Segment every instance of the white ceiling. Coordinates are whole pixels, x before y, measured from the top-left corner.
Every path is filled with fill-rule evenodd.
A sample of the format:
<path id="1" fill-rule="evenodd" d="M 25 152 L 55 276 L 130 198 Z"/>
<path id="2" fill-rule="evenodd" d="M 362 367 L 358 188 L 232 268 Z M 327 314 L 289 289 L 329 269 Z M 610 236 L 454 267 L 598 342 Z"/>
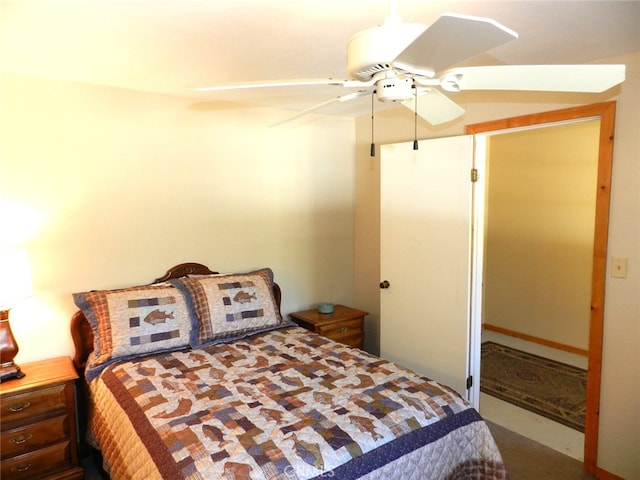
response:
<path id="1" fill-rule="evenodd" d="M 0 0 L 1 57 L 0 69 L 11 73 L 189 97 L 202 102 L 223 102 L 234 101 L 299 110 L 344 93 L 339 87 L 294 87 L 279 89 L 206 93 L 195 93 L 193 87 L 244 81 L 307 78 L 346 78 L 346 43 L 353 34 L 382 22 L 389 13 L 390 0 Z M 587 63 L 640 49 L 640 1 L 475 1 L 397 0 L 397 10 L 404 21 L 430 24 L 443 13 L 449 12 L 490 17 L 516 31 L 520 38 L 464 64 L 544 64 Z M 326 113 L 358 115 L 364 113 L 357 108 L 335 109 Z"/>

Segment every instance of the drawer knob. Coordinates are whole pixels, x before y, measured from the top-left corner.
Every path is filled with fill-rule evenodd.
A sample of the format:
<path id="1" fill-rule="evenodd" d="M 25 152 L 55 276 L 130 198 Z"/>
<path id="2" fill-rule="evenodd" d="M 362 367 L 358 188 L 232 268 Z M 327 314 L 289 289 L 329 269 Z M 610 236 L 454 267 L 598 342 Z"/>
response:
<path id="1" fill-rule="evenodd" d="M 13 469 L 10 469 L 14 472 L 24 472 L 28 470 L 32 467 L 33 463 L 31 462 L 29 462 L 29 463 L 17 465 L 11 468 Z"/>
<path id="2" fill-rule="evenodd" d="M 21 403 L 8 406 L 7 410 L 13 413 L 21 412 L 30 406 L 30 402 L 26 401 Z"/>
<path id="3" fill-rule="evenodd" d="M 15 437 L 11 438 L 8 442 L 18 445 L 22 444 L 30 440 L 32 440 L 31 439 L 33 435 L 31 434 L 24 435 L 25 434 Z"/>
<path id="4" fill-rule="evenodd" d="M 341 333 L 342 334 L 347 332 L 348 331 L 348 327 L 342 327 L 341 329 L 340 327 L 339 333 Z"/>
<path id="5" fill-rule="evenodd" d="M 390 287 L 390 282 L 387 280 L 383 280 L 379 285 L 381 289 L 386 289 Z"/>

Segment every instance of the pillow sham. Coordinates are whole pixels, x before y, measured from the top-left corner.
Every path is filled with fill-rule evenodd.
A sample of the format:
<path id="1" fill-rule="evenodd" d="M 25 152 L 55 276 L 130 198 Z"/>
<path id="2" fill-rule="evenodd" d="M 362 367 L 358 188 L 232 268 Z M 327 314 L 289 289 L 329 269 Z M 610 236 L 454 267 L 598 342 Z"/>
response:
<path id="1" fill-rule="evenodd" d="M 273 294 L 273 273 L 271 269 L 265 268 L 253 272 L 232 274 L 215 275 L 204 277 L 186 277 L 169 281 L 185 294 L 192 316 L 197 322 L 197 341 L 190 345 L 195 348 L 242 338 L 248 335 L 278 328 L 289 323 L 283 321 Z"/>
<path id="2" fill-rule="evenodd" d="M 81 309 L 91 326 L 94 338 L 94 349 L 87 366 L 87 378 L 94 378 L 105 366 L 118 360 L 188 347 L 191 342 L 190 336 L 195 333 L 186 300 L 180 290 L 169 284 L 160 284 L 113 290 L 106 290 L 78 293 L 73 294 L 74 303 Z"/>

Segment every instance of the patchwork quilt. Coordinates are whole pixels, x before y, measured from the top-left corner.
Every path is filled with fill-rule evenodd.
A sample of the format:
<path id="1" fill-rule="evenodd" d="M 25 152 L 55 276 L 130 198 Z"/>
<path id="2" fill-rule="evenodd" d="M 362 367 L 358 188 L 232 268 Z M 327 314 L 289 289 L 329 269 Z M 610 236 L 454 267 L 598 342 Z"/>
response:
<path id="1" fill-rule="evenodd" d="M 390 478 L 415 479 L 507 479 L 501 456 L 485 423 L 474 409 L 454 391 L 402 367 L 356 349 L 344 346 L 297 327 L 256 334 L 241 340 L 194 350 L 159 354 L 109 366 L 90 384 L 92 403 L 90 422 L 91 435 L 102 451 L 106 467 L 114 479 L 321 479 Z"/>

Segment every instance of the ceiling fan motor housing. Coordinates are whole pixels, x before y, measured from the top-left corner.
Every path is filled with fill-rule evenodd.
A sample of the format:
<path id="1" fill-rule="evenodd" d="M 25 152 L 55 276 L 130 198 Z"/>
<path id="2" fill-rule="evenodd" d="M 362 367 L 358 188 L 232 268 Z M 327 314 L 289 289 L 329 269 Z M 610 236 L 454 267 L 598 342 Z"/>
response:
<path id="1" fill-rule="evenodd" d="M 426 30 L 427 25 L 412 23 L 402 23 L 398 17 L 389 17 L 384 24 L 364 30 L 354 35 L 347 44 L 347 69 L 351 78 L 363 81 L 371 80 L 374 75 L 390 69 L 393 62 L 412 42 Z"/>

